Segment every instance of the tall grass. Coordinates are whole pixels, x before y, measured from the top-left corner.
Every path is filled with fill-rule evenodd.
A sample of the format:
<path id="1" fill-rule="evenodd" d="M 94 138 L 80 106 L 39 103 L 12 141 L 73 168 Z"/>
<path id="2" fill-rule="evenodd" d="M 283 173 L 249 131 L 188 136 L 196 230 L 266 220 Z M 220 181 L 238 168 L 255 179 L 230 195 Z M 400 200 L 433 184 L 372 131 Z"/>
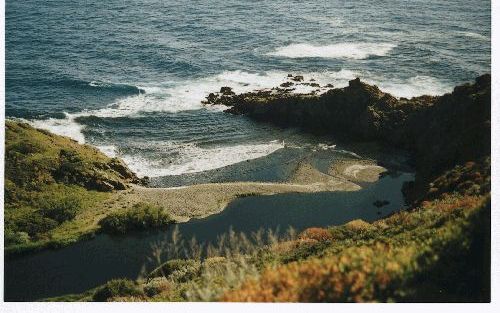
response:
<path id="1" fill-rule="evenodd" d="M 180 291 L 176 296 L 177 300 L 192 301 L 214 301 L 227 290 L 239 287 L 243 281 L 251 277 L 258 277 L 263 265 L 263 259 L 271 253 L 272 249 L 281 243 L 297 240 L 297 232 L 291 227 L 285 232 L 280 232 L 279 228 L 274 230 L 270 229 L 261 229 L 248 235 L 242 232 L 235 232 L 231 227 L 226 233 L 220 234 L 214 242 L 200 242 L 194 237 L 190 239 L 184 239 L 180 233 L 176 225 L 170 237 L 152 244 L 150 256 L 147 260 L 156 267 L 150 271 L 143 270 L 139 278 L 144 283 L 149 295 L 162 297 L 161 291 L 170 290 L 166 300 L 173 300 L 171 286 Z M 154 291 L 160 293 L 154 295 Z"/>

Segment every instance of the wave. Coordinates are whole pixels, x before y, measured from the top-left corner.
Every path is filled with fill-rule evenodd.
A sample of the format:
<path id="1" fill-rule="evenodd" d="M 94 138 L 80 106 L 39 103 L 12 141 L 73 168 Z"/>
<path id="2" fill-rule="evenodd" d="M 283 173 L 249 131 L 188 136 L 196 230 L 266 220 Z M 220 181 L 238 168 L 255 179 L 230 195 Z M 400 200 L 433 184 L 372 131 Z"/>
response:
<path id="1" fill-rule="evenodd" d="M 79 117 L 95 116 L 102 118 L 111 118 L 140 116 L 141 113 L 162 112 L 174 113 L 184 111 L 205 109 L 220 110 L 227 107 L 204 107 L 201 103 L 210 92 L 216 92 L 223 86 L 228 86 L 238 93 L 274 87 L 286 81 L 288 72 L 280 71 L 271 71 L 263 74 L 240 71 L 225 71 L 220 74 L 196 80 L 187 81 L 175 87 L 148 86 L 140 87 L 146 93 L 124 98 L 102 109 L 84 111 L 70 114 L 66 113 L 65 119 L 57 119 L 35 120 L 29 121 L 36 127 L 46 129 L 57 134 L 70 137 L 81 143 L 86 142 L 83 133 L 84 127 L 75 120 Z M 379 86 L 383 91 L 388 92 L 398 97 L 405 97 L 409 98 L 422 95 L 439 95 L 452 90 L 453 86 L 436 78 L 428 76 L 417 76 L 406 79 L 389 79 L 366 72 L 358 72 L 350 70 L 301 73 L 307 82 L 311 79 L 323 86 L 330 83 L 337 88 L 347 86 L 348 81 L 356 77 L 361 77 L 364 81 Z M 296 84 L 294 93 L 307 93 L 317 89 L 317 87 Z"/>
<path id="2" fill-rule="evenodd" d="M 293 44 L 278 48 L 274 51 L 268 53 L 265 55 L 292 58 L 324 58 L 347 59 L 365 59 L 371 56 L 382 56 L 386 55 L 396 47 L 397 45 L 390 43 L 339 43 L 330 45 L 320 46 L 306 44 Z"/>
<path id="3" fill-rule="evenodd" d="M 260 89 L 275 87 L 286 81 L 288 72 L 280 71 L 272 71 L 261 74 L 242 71 L 226 71 L 216 75 L 194 80 L 185 81 L 173 87 L 155 86 L 139 86 L 144 93 L 121 99 L 104 108 L 78 113 L 77 116 L 95 116 L 105 118 L 111 118 L 131 116 L 136 116 L 142 113 L 161 112 L 173 113 L 203 109 L 221 110 L 227 108 L 223 106 L 204 107 L 201 102 L 212 92 L 218 92 L 222 86 L 231 87 L 237 93 L 249 92 Z M 325 85 L 329 83 L 338 84 L 346 84 L 348 80 L 356 76 L 356 72 L 345 70 L 340 71 L 301 73 L 307 81 L 312 78 L 318 83 Z M 318 88 L 315 87 L 296 84 L 294 93 L 308 93 Z"/>
<path id="4" fill-rule="evenodd" d="M 107 82 L 96 80 L 95 81 L 85 82 L 87 86 L 92 88 L 95 89 L 100 89 L 119 93 L 128 94 L 141 94 L 145 93 L 145 90 L 133 85 L 114 83 Z"/>
<path id="5" fill-rule="evenodd" d="M 75 121 L 76 116 L 66 113 L 64 113 L 66 117 L 63 119 L 50 118 L 42 120 L 32 120 L 26 121 L 34 127 L 47 130 L 55 134 L 72 138 L 81 144 L 85 143 L 85 138 L 83 132 L 85 126 L 80 124 Z"/>
<path id="6" fill-rule="evenodd" d="M 153 147 L 153 154 L 150 158 L 137 154 L 121 154 L 116 146 L 112 145 L 97 145 L 96 147 L 107 156 L 112 157 L 121 157 L 129 167 L 140 176 L 158 177 L 161 176 L 180 175 L 190 173 L 196 173 L 219 168 L 244 161 L 254 159 L 265 156 L 285 147 L 284 142 L 272 141 L 267 143 L 247 144 L 209 148 L 200 147 L 194 143 L 179 143 L 169 141 L 161 142 L 147 143 L 143 148 L 147 151 Z M 82 144 L 86 142 L 83 133 L 84 126 L 77 123 L 74 115 L 66 113 L 66 119 L 55 119 L 51 118 L 43 120 L 39 120 L 25 121 L 37 128 L 45 129 L 56 134 L 69 137 Z M 173 157 L 165 157 L 169 155 Z"/>
<path id="7" fill-rule="evenodd" d="M 78 89 L 90 91 L 96 91 L 109 93 L 114 94 L 127 96 L 128 95 L 134 95 L 141 94 L 145 92 L 144 90 L 136 86 L 128 84 L 120 83 L 116 83 L 108 82 L 100 80 L 94 80 L 90 81 L 78 79 L 70 78 L 52 79 L 54 78 L 46 78 L 42 79 L 29 81 L 23 83 L 33 86 L 58 86 L 66 88 Z"/>
<path id="8" fill-rule="evenodd" d="M 458 31 L 456 33 L 461 36 L 463 36 L 471 38 L 478 39 L 484 41 L 489 41 L 490 39 L 490 37 L 477 33 L 474 32 Z"/>
<path id="9" fill-rule="evenodd" d="M 430 95 L 435 96 L 444 94 L 444 93 L 452 91 L 453 85 L 433 77 L 427 76 L 422 76 L 418 75 L 407 79 L 393 81 L 380 79 L 367 79 L 368 82 L 372 84 L 376 84 L 380 89 L 397 97 L 402 97 L 409 98 L 424 95 Z"/>
<path id="10" fill-rule="evenodd" d="M 254 159 L 268 155 L 284 147 L 284 143 L 280 143 L 276 141 L 272 141 L 267 143 L 249 144 L 216 147 L 212 148 L 203 148 L 191 143 L 189 144 L 180 144 L 170 143 L 170 148 L 176 150 L 176 158 L 167 161 L 165 158 L 153 157 L 149 158 L 139 155 L 129 155 L 127 154 L 120 156 L 130 168 L 140 176 L 157 177 L 179 175 L 191 173 L 196 173 L 219 168 L 244 161 Z"/>
<path id="11" fill-rule="evenodd" d="M 97 145 L 96 148 L 97 148 L 103 153 L 107 156 L 111 158 L 117 157 L 118 153 L 118 150 L 116 146 L 110 145 Z"/>
<path id="12" fill-rule="evenodd" d="M 43 120 L 34 120 L 28 121 L 33 125 L 60 135 L 67 136 L 81 143 L 86 142 L 83 133 L 85 126 L 77 123 L 77 118 L 93 116 L 104 118 L 114 118 L 139 116 L 143 113 L 162 112 L 174 113 L 185 111 L 205 109 L 216 110 L 227 109 L 223 106 L 205 107 L 201 103 L 210 92 L 218 92 L 222 86 L 228 86 L 238 93 L 247 92 L 259 89 L 275 87 L 286 81 L 289 72 L 279 71 L 272 71 L 264 73 L 253 73 L 242 71 L 225 71 L 220 74 L 194 80 L 185 81 L 173 87 L 146 85 L 135 87 L 145 92 L 137 94 L 118 100 L 104 108 L 93 110 L 86 110 L 76 113 L 65 113 L 65 119 L 50 118 Z M 317 83 L 324 85 L 332 82 L 337 88 L 341 85 L 347 85 L 347 81 L 356 77 L 358 73 L 347 70 L 337 71 L 301 73 L 307 81 L 314 77 Z M 306 93 L 318 88 L 300 84 L 293 92 L 298 93 Z M 85 82 L 94 86 L 90 88 L 116 88 L 107 86 L 108 83 L 96 82 Z M 114 86 L 123 84 L 112 84 Z"/>

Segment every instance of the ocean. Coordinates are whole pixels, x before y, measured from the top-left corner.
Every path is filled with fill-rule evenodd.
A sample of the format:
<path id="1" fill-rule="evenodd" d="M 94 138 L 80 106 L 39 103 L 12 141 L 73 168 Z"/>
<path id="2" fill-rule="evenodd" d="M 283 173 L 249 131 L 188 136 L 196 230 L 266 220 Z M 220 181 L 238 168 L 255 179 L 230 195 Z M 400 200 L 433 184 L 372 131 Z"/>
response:
<path id="1" fill-rule="evenodd" d="M 291 156 L 294 148 L 303 151 L 334 145 L 327 139 L 309 137 L 293 130 L 283 130 L 224 113 L 221 107 L 204 107 L 200 102 L 209 94 L 227 85 L 240 92 L 275 86 L 285 81 L 288 73 L 299 74 L 323 84 L 331 83 L 337 87 L 347 86 L 348 80 L 357 77 L 399 97 L 411 97 L 425 94 L 437 95 L 452 91 L 453 86 L 473 80 L 476 76 L 490 71 L 490 1 L 395 0 L 391 1 L 260 1 L 167 1 L 163 0 L 6 1 L 6 117 L 28 121 L 35 126 L 96 146 L 107 155 L 121 157 L 138 175 L 151 177 L 153 185 L 164 186 L 219 180 L 279 180 L 280 175 L 263 171 L 261 167 Z M 221 173 L 231 167 L 231 175 Z"/>

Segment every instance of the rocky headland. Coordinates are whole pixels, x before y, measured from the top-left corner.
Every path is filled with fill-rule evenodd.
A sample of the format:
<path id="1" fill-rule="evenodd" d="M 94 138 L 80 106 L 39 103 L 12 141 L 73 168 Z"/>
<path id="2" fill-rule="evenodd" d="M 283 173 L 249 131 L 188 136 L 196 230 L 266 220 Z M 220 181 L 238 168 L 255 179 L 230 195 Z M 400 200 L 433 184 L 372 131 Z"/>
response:
<path id="1" fill-rule="evenodd" d="M 452 93 L 439 96 L 423 96 L 411 98 L 397 98 L 380 90 L 377 86 L 364 83 L 358 78 L 350 81 L 347 87 L 334 89 L 332 85 L 320 86 L 314 83 L 318 88 L 307 94 L 292 93 L 294 86 L 305 84 L 302 76 L 289 75 L 289 81 L 275 88 L 239 94 L 235 94 L 229 87 L 224 87 L 217 93 L 210 94 L 204 103 L 208 105 L 224 105 L 228 107 L 224 112 L 247 116 L 258 121 L 268 122 L 283 127 L 298 127 L 310 132 L 329 135 L 344 141 L 374 141 L 382 144 L 404 149 L 410 152 L 417 172 L 416 181 L 406 191 L 408 196 L 414 200 L 420 199 L 429 191 L 433 191 L 432 181 L 445 171 L 470 161 L 489 165 L 491 116 L 490 100 L 491 96 L 491 78 L 489 73 L 476 78 L 475 82 L 455 87 Z M 481 187 L 483 192 L 489 189 L 489 185 Z"/>

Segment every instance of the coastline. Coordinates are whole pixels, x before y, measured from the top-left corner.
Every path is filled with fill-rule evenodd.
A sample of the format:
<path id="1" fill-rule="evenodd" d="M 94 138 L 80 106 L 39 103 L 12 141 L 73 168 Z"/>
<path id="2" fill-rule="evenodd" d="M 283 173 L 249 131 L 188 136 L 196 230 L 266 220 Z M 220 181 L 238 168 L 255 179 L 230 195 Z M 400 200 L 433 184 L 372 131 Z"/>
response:
<path id="1" fill-rule="evenodd" d="M 245 196 L 268 195 L 283 193 L 309 193 L 343 191 L 355 192 L 363 188 L 355 182 L 374 182 L 378 174 L 374 176 L 370 171 L 365 172 L 361 171 L 362 178 L 345 175 L 341 172 L 331 169 L 338 160 L 328 159 L 328 168 L 323 172 L 314 167 L 306 156 L 290 174 L 290 178 L 280 182 L 262 182 L 254 181 L 209 183 L 163 188 L 141 186 L 136 183 L 143 182 L 135 174 L 114 159 L 110 159 L 93 147 L 86 145 L 81 145 L 68 138 L 37 129 L 22 123 L 8 121 L 8 132 L 14 131 L 25 140 L 30 140 L 39 136 L 44 140 L 48 139 L 53 149 L 63 151 L 65 147 L 70 147 L 80 154 L 84 160 L 90 160 L 88 167 L 83 169 L 83 173 L 87 171 L 94 172 L 96 167 L 113 170 L 104 165 L 99 165 L 92 159 L 96 158 L 101 162 L 111 162 L 123 167 L 117 167 L 118 172 L 112 172 L 115 176 L 111 176 L 105 172 L 95 172 L 87 188 L 96 189 L 100 200 L 92 205 L 92 209 L 88 209 L 79 213 L 71 220 L 65 222 L 49 232 L 49 238 L 30 242 L 26 244 L 5 247 L 5 252 L 7 256 L 21 255 L 46 249 L 61 248 L 79 241 L 93 238 L 100 230 L 99 221 L 110 214 L 123 211 L 137 204 L 143 203 L 159 207 L 178 223 L 186 222 L 193 218 L 199 219 L 222 212 L 232 201 Z M 360 159 L 358 155 L 355 159 L 343 160 L 352 166 L 364 164 L 374 164 L 375 161 Z M 76 173 L 74 180 L 77 184 L 86 174 Z M 119 186 L 121 190 L 111 187 L 107 190 L 100 190 L 101 186 L 107 186 L 112 184 Z M 120 173 L 125 174 L 126 179 L 120 178 L 124 176 Z M 57 155 L 55 151 L 51 154 Z"/>
<path id="2" fill-rule="evenodd" d="M 177 222 L 185 222 L 193 218 L 201 218 L 221 212 L 231 201 L 246 195 L 267 195 L 279 193 L 296 192 L 308 193 L 326 191 L 355 191 L 361 188 L 360 184 L 374 182 L 387 170 L 375 160 L 363 159 L 357 155 L 352 159 L 331 161 L 325 171 L 318 171 L 306 157 L 300 162 L 287 181 L 274 183 L 254 182 L 209 183 L 170 188 L 149 188 L 136 185 L 142 181 L 118 159 L 110 159 L 94 148 L 86 145 L 82 146 L 70 139 L 32 128 L 21 123 L 9 122 L 7 129 L 19 129 L 45 138 L 52 149 L 63 151 L 63 146 L 69 145 L 81 155 L 82 160 L 95 159 L 67 180 L 62 180 L 63 184 L 72 183 L 80 184 L 86 188 L 101 191 L 110 198 L 96 205 L 94 209 L 76 215 L 74 219 L 63 223 L 50 232 L 48 239 L 39 240 L 5 249 L 7 255 L 29 252 L 48 247 L 61 247 L 92 236 L 99 231 L 99 221 L 111 213 L 121 211 L 141 202 L 160 207 Z M 397 139 L 416 132 L 415 128 L 419 121 L 428 118 L 427 115 L 442 111 L 441 107 L 450 107 L 456 97 L 465 106 L 474 105 L 474 100 L 463 99 L 462 94 L 481 92 L 488 86 L 489 76 L 485 75 L 476 79 L 476 85 L 457 86 L 453 94 L 440 97 L 421 97 L 410 99 L 397 99 L 357 79 L 350 82 L 348 87 L 341 89 L 331 89 L 322 94 L 291 95 L 280 89 L 276 92 L 259 91 L 238 95 L 221 87 L 221 95 L 209 95 L 206 105 L 223 104 L 229 107 L 228 113 L 246 114 L 250 118 L 287 126 L 301 125 L 306 131 L 312 127 L 311 121 L 302 121 L 296 117 L 299 113 L 311 119 L 315 116 L 324 124 L 337 121 L 339 117 L 326 112 L 340 110 L 345 116 L 353 116 L 361 120 L 354 123 L 359 129 L 350 126 L 344 131 L 350 138 L 358 136 L 363 141 L 380 142 L 380 137 L 392 130 L 388 140 L 381 143 L 409 149 L 417 160 L 416 173 L 416 183 L 409 183 L 404 187 L 405 198 L 415 201 L 426 193 L 424 185 L 436 177 L 429 174 L 429 168 L 443 168 L 439 157 L 422 157 L 421 147 L 422 141 L 413 144 Z M 394 123 L 404 116 L 407 124 L 395 129 Z M 371 112 L 372 120 L 365 121 L 363 110 Z M 482 154 L 482 146 L 479 151 L 467 152 L 472 155 Z M 326 107 L 323 98 L 334 103 Z M 60 154 L 55 163 L 62 162 Z M 347 99 L 347 107 L 342 103 Z M 402 111 L 397 109 L 402 105 Z"/>
<path id="3" fill-rule="evenodd" d="M 421 135 L 443 150 L 429 150 L 424 141 L 416 142 L 413 137 L 405 137 L 403 147 L 408 147 L 416 162 L 416 181 L 403 184 L 403 195 L 409 204 L 405 210 L 397 210 L 379 219 L 376 210 L 371 223 L 356 218 L 342 225 L 309 228 L 287 241 L 252 248 L 264 253 L 266 257 L 248 255 L 250 262 L 263 262 L 263 273 L 235 288 L 231 285 L 218 287 L 210 299 L 182 294 L 182 288 L 215 287 L 208 281 L 176 280 L 169 275 L 159 278 L 159 283 L 177 287 L 164 292 L 144 293 L 151 286 L 148 279 L 111 280 L 104 285 L 78 295 L 63 296 L 50 299 L 56 301 L 71 299 L 99 301 L 99 292 L 115 284 L 129 284 L 139 298 L 127 293 L 108 297 L 106 301 L 169 301 L 182 299 L 192 301 L 273 301 L 258 290 L 274 290 L 287 301 L 318 301 L 315 297 L 301 298 L 302 281 L 291 278 L 297 285 L 294 292 L 280 295 L 281 281 L 269 272 L 269 266 L 276 266 L 280 275 L 294 275 L 298 270 L 323 269 L 342 264 L 342 260 L 361 257 L 360 265 L 365 263 L 363 256 L 378 260 L 375 271 L 363 268 L 353 269 L 344 274 L 375 275 L 366 288 L 388 288 L 389 295 L 397 295 L 401 301 L 434 299 L 417 283 L 400 279 L 408 276 L 418 278 L 421 273 L 420 266 L 433 273 L 431 283 L 440 288 L 440 283 L 450 281 L 445 271 L 438 270 L 443 258 L 460 272 L 474 264 L 488 260 L 485 250 L 490 204 L 490 159 L 483 144 L 488 138 L 484 130 L 489 127 L 488 109 L 484 108 L 490 92 L 487 78 L 481 76 L 475 84 L 456 87 L 453 94 L 433 98 L 421 97 L 416 100 L 400 100 L 407 111 L 402 114 L 394 103 L 388 109 L 384 101 L 394 99 L 357 80 L 352 84 L 357 91 L 347 91 L 354 94 L 368 92 L 369 96 L 354 98 L 347 109 L 358 108 L 348 114 L 361 114 L 359 108 L 365 106 L 370 110 L 371 96 L 375 95 L 376 103 L 387 116 L 375 121 L 369 128 L 380 123 L 393 123 L 406 113 L 408 124 L 400 126 L 389 138 L 402 140 L 402 135 Z M 284 193 L 304 193 L 346 191 L 354 193 L 384 176 L 393 174 L 390 163 L 397 160 L 378 158 L 364 159 L 365 151 L 346 152 L 350 157 L 318 162 L 304 156 L 285 182 L 245 182 L 213 183 L 167 188 L 151 188 L 137 185 L 142 181 L 117 159 L 111 159 L 89 146 L 81 146 L 67 138 L 51 134 L 26 125 L 9 122 L 8 137 L 16 139 L 7 146 L 10 152 L 8 196 L 17 201 L 8 209 L 13 213 L 31 203 L 23 202 L 33 173 L 21 164 L 32 165 L 31 160 L 48 159 L 49 166 L 33 172 L 44 179 L 35 194 L 35 200 L 58 187 L 89 198 L 96 192 L 106 198 L 93 207 L 88 205 L 74 216 L 47 232 L 49 241 L 34 241 L 32 246 L 26 245 L 5 250 L 6 257 L 50 247 L 57 248 L 91 237 L 100 231 L 100 220 L 113 214 L 130 212 L 144 203 L 159 209 L 181 223 L 219 213 L 237 198 Z M 250 103 L 250 107 L 257 106 L 261 116 L 271 109 L 269 122 L 294 126 L 297 106 L 287 98 L 274 98 L 271 105 L 262 99 Z M 462 285 L 477 284 L 479 289 L 466 296 L 483 302 L 488 299 L 488 286 L 480 280 L 480 272 L 459 280 Z M 442 130 L 451 124 L 469 120 L 469 115 L 474 116 L 474 127 L 457 132 L 451 130 L 434 139 L 434 132 Z M 211 271 L 204 259 L 170 260 L 184 268 L 192 263 L 203 264 L 193 275 L 202 275 Z M 385 272 L 390 263 L 399 269 L 388 274 L 398 283 L 390 287 L 378 276 L 377 271 Z M 461 148 L 448 163 L 440 159 L 443 153 L 454 151 L 456 141 L 472 145 L 465 151 Z M 390 202 L 373 194 L 368 203 L 380 210 Z M 381 294 L 366 294 L 354 301 L 387 300 L 385 291 Z M 423 126 L 418 125 L 431 117 L 439 120 L 425 133 L 419 133 Z M 370 140 L 375 145 L 391 143 L 376 140 L 380 133 L 370 139 L 361 135 L 360 141 Z M 235 264 L 231 256 L 220 254 L 223 265 Z M 463 108 L 449 120 L 449 110 L 456 107 L 457 101 Z M 302 108 L 305 113 L 318 108 L 307 102 Z M 342 294 L 332 294 L 330 301 L 345 301 Z M 446 246 L 466 242 L 449 253 Z M 459 295 L 462 289 L 458 288 L 442 298 Z M 52 142 L 49 151 L 41 147 L 40 142 Z M 399 296 L 401 290 L 414 292 L 406 296 Z M 281 115 L 276 123 L 274 119 L 277 107 Z M 370 156 L 379 155 L 380 150 L 374 149 Z M 31 214 L 40 214 L 40 209 L 33 208 Z M 170 266 L 168 262 L 159 262 L 159 266 Z M 400 149 L 402 142 L 392 143 Z M 11 173 L 28 174 L 18 177 Z M 311 288 L 323 288 L 312 283 Z M 30 142 L 33 137 L 41 141 Z M 387 190 L 396 191 L 394 185 Z M 306 102 L 316 98 L 306 97 Z M 396 117 L 390 115 L 397 110 Z M 370 150 L 370 144 L 363 146 Z"/>

